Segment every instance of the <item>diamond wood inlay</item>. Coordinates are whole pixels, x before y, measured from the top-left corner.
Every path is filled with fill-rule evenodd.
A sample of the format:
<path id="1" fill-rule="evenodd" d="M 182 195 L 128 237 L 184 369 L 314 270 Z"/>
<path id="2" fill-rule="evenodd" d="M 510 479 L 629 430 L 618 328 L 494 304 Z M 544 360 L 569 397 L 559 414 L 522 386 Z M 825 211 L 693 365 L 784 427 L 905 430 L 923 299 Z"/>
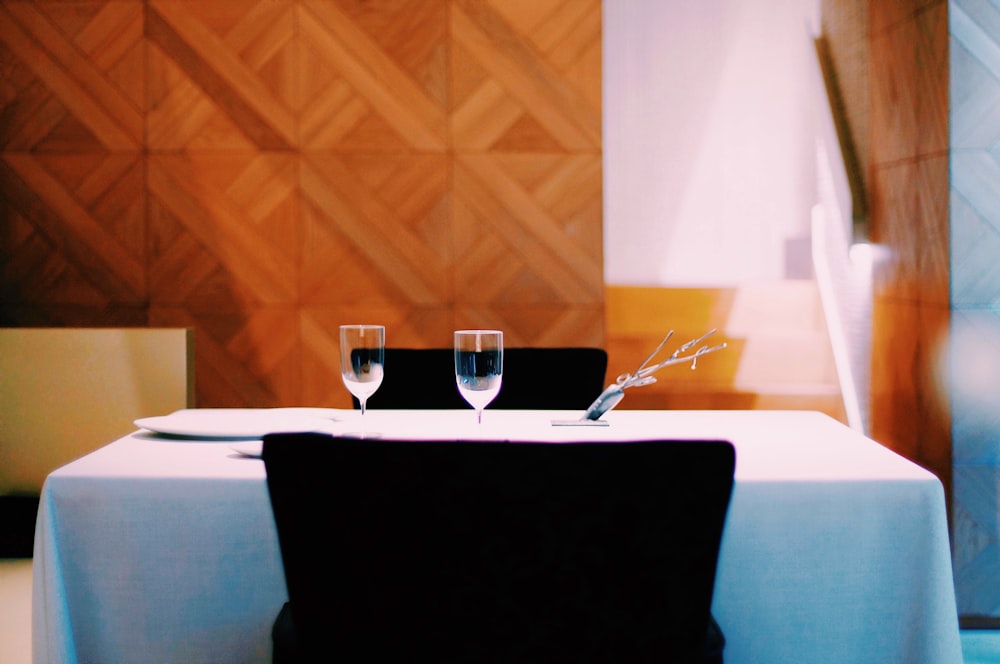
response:
<path id="1" fill-rule="evenodd" d="M 448 37 L 445 32 L 446 5 L 439 0 L 411 0 L 374 12 L 362 11 L 363 3 L 304 2 L 300 14 L 300 28 L 307 53 L 306 60 L 320 81 L 304 78 L 313 94 L 303 109 L 303 147 L 307 149 L 328 149 L 342 144 L 371 149 L 378 145 L 393 146 L 420 151 L 445 151 L 448 143 L 443 81 L 446 74 L 444 52 Z M 391 36 L 410 31 L 406 38 L 395 42 Z M 341 4 L 360 13 L 353 15 L 341 9 Z"/>
<path id="2" fill-rule="evenodd" d="M 567 198 L 574 198 L 600 180 L 600 162 L 595 158 L 580 157 L 565 159 L 519 157 L 508 161 L 496 156 L 462 155 L 455 163 L 455 199 L 465 214 L 455 218 L 470 227 L 459 236 L 468 242 L 459 247 L 458 283 L 466 286 L 459 299 L 501 303 L 516 299 L 522 302 L 540 301 L 591 304 L 601 300 L 603 287 L 601 268 L 601 238 L 574 231 L 599 217 L 600 195 L 593 196 L 581 204 L 582 218 L 574 218 L 575 208 L 562 217 L 552 214 L 551 209 Z M 495 269 L 483 269 L 484 265 L 495 265 Z"/>
<path id="3" fill-rule="evenodd" d="M 296 115 L 288 105 L 295 98 L 283 99 L 284 77 L 293 66 L 295 25 L 292 3 L 251 1 L 227 3 L 224 10 L 217 3 L 166 1 L 150 2 L 146 14 L 146 28 L 154 67 L 161 56 L 170 62 L 159 65 L 165 72 L 164 80 L 151 78 L 151 111 L 160 110 L 150 116 L 150 147 L 168 149 L 176 138 L 162 126 L 194 121 L 185 117 L 188 109 L 198 112 L 203 122 L 209 122 L 214 114 L 227 120 L 214 130 L 235 129 L 262 150 L 292 149 L 296 144 Z M 168 85 L 176 79 L 179 90 Z M 272 74 L 269 68 L 279 68 L 278 74 Z M 154 84 L 162 85 L 166 90 L 154 89 Z M 206 108 L 206 100 L 215 108 Z"/>
<path id="4" fill-rule="evenodd" d="M 3 68 L 3 121 L 0 125 L 0 143 L 4 150 L 45 150 L 73 152 L 85 150 L 125 151 L 142 149 L 143 122 L 140 103 L 143 87 L 142 58 L 142 6 L 136 2 L 74 3 L 12 1 L 0 3 L 0 62 Z"/>
<path id="5" fill-rule="evenodd" d="M 354 301 L 371 297 L 423 306 L 443 305 L 452 301 L 451 247 L 447 200 L 448 195 L 447 162 L 443 156 L 431 155 L 386 156 L 358 155 L 311 155 L 303 158 L 301 179 L 303 199 L 309 208 L 302 276 L 303 302 Z"/>
<path id="6" fill-rule="evenodd" d="M 194 254 L 176 249 L 173 242 L 196 243 L 200 249 L 201 260 L 210 261 L 227 275 L 227 280 L 246 302 L 262 304 L 293 303 L 297 300 L 296 267 L 296 172 L 293 158 L 283 154 L 244 155 L 152 156 L 148 159 L 147 178 L 151 213 L 156 215 L 157 224 L 150 226 L 155 242 L 149 268 L 157 287 L 151 295 L 152 302 L 176 304 L 175 295 L 184 294 L 187 305 L 217 307 L 225 305 L 217 301 L 205 302 L 200 299 L 207 291 L 174 278 Z M 168 218 L 172 221 L 169 231 L 158 226 Z M 161 268 L 167 272 L 167 277 L 160 277 Z"/>
<path id="7" fill-rule="evenodd" d="M 456 150 L 480 150 L 496 144 L 508 132 L 543 137 L 562 150 L 578 152 L 598 151 L 601 141 L 601 119 L 599 102 L 586 90 L 569 85 L 552 63 L 516 32 L 513 24 L 504 21 L 490 3 L 462 0 L 452 6 L 451 25 L 454 45 L 453 66 L 459 73 L 453 77 L 453 96 L 452 127 Z M 583 39 L 592 45 L 600 41 L 600 25 L 591 23 L 591 31 L 582 30 Z M 565 38 L 570 52 L 581 52 L 572 45 L 582 33 L 572 33 Z M 544 32 L 546 26 L 559 23 L 554 21 L 531 27 L 529 33 Z M 600 11 L 600 3 L 589 3 L 589 11 Z M 581 18 L 577 16 L 574 25 L 580 25 Z"/>
<path id="8" fill-rule="evenodd" d="M 36 297 L 56 303 L 109 302 L 141 302 L 146 295 L 145 253 L 141 180 L 137 168 L 140 162 L 137 154 L 39 154 L 3 153 L 0 163 L 0 181 L 4 194 L 3 233 L 6 239 L 2 249 L 6 275 L 4 289 L 15 302 L 29 302 Z"/>

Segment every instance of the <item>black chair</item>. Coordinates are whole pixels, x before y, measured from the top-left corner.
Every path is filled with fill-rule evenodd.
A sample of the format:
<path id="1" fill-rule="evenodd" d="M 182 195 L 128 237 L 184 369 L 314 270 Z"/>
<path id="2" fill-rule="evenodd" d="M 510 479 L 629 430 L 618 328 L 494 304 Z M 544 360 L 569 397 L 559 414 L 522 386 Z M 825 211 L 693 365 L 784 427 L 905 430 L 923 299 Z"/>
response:
<path id="1" fill-rule="evenodd" d="M 23 558 L 33 558 L 34 533 L 40 501 L 39 495 L 29 494 L 0 495 L 0 559 Z"/>
<path id="2" fill-rule="evenodd" d="M 504 349 L 502 386 L 499 395 L 487 408 L 492 409 L 532 409 L 585 410 L 604 389 L 608 355 L 603 349 L 590 347 L 552 347 L 546 348 L 514 347 Z M 465 409 L 470 408 L 458 392 L 454 372 L 454 350 L 449 348 L 419 349 L 385 348 L 385 375 L 381 387 L 367 400 L 367 407 L 373 409 Z M 353 399 L 355 408 L 359 407 L 357 400 Z"/>
<path id="3" fill-rule="evenodd" d="M 266 435 L 263 456 L 289 596 L 274 625 L 274 663 L 321 662 L 721 662 L 724 640 L 710 613 L 720 542 L 733 484 L 735 452 L 724 440 L 599 443 L 518 443 L 366 440 L 334 439 L 324 434 Z"/>

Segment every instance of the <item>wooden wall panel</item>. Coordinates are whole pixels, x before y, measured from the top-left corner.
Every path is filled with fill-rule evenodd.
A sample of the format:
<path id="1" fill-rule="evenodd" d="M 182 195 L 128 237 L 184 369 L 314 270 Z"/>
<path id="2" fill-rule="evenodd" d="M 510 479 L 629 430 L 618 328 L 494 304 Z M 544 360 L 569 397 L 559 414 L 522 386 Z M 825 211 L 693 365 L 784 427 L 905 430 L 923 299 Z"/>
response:
<path id="1" fill-rule="evenodd" d="M 0 3 L 0 29 L 5 79 L 4 118 L 8 120 L 0 130 L 4 150 L 60 152 L 80 152 L 89 150 L 136 151 L 142 148 L 143 122 L 141 104 L 143 89 L 143 12 L 140 3 L 124 1 L 96 2 L 34 2 L 13 0 Z"/>
<path id="2" fill-rule="evenodd" d="M 896 10 L 881 8 L 871 13 L 873 74 L 872 207 L 872 239 L 890 249 L 893 259 L 876 270 L 873 352 L 873 437 L 930 468 L 950 487 L 950 443 L 947 404 L 936 403 L 938 393 L 929 371 L 947 328 L 949 301 L 949 260 L 947 140 L 948 67 L 947 52 L 947 2 L 920 2 L 900 21 Z M 919 427 L 899 419 L 905 413 L 905 420 L 919 419 Z"/>
<path id="3" fill-rule="evenodd" d="M 601 121 L 601 0 L 404 0 L 387 4 L 350 0 L 0 0 L 0 118 L 0 305 L 5 325 L 190 325 L 195 332 L 198 406 L 348 405 L 350 401 L 337 376 L 337 325 L 347 322 L 383 322 L 391 345 L 448 346 L 455 327 L 496 326 L 506 330 L 508 345 L 603 344 Z"/>
<path id="4" fill-rule="evenodd" d="M 949 80 L 948 43 L 948 3 L 941 0 L 912 0 L 905 2 L 871 4 L 869 10 L 871 62 L 871 129 L 870 180 L 871 240 L 885 247 L 892 259 L 878 264 L 874 275 L 871 437 L 931 470 L 941 479 L 950 502 L 952 483 L 950 406 L 942 398 L 935 374 L 939 353 L 947 335 L 950 313 L 948 125 Z"/>

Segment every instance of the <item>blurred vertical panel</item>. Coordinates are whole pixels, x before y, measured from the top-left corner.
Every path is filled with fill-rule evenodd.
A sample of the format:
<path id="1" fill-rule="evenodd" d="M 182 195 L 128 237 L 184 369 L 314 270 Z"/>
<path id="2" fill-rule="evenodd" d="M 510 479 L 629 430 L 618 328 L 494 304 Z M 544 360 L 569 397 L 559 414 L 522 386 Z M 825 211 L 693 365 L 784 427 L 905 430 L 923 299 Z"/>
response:
<path id="1" fill-rule="evenodd" d="M 959 610 L 965 626 L 998 628 L 1000 619 L 1000 567 L 996 553 L 1000 540 L 1000 389 L 1000 275 L 996 258 L 1000 249 L 1000 156 L 995 149 L 1000 135 L 1000 77 L 1000 9 L 996 5 L 957 0 L 949 4 L 950 106 L 949 168 L 950 180 L 950 281 L 951 313 L 949 344 L 942 357 L 947 360 L 945 391 L 951 406 L 954 468 L 954 566 Z"/>

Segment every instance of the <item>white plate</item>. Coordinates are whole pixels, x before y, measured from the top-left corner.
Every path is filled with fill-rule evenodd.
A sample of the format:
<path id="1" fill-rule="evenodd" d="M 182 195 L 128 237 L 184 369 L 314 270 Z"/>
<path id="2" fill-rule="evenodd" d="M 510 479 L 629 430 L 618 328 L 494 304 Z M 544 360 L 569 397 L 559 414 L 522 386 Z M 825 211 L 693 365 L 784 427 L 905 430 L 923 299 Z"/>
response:
<path id="1" fill-rule="evenodd" d="M 135 426 L 160 434 L 190 438 L 208 438 L 233 440 L 244 439 L 258 439 L 267 433 L 280 432 L 329 432 L 333 429 L 335 418 L 331 409 L 303 408 L 243 409 L 212 408 L 208 409 L 185 409 L 163 416 L 141 418 L 134 421 Z"/>
<path id="2" fill-rule="evenodd" d="M 262 441 L 256 440 L 252 441 L 247 441 L 237 442 L 230 444 L 230 448 L 242 456 L 250 458 L 262 458 Z"/>

